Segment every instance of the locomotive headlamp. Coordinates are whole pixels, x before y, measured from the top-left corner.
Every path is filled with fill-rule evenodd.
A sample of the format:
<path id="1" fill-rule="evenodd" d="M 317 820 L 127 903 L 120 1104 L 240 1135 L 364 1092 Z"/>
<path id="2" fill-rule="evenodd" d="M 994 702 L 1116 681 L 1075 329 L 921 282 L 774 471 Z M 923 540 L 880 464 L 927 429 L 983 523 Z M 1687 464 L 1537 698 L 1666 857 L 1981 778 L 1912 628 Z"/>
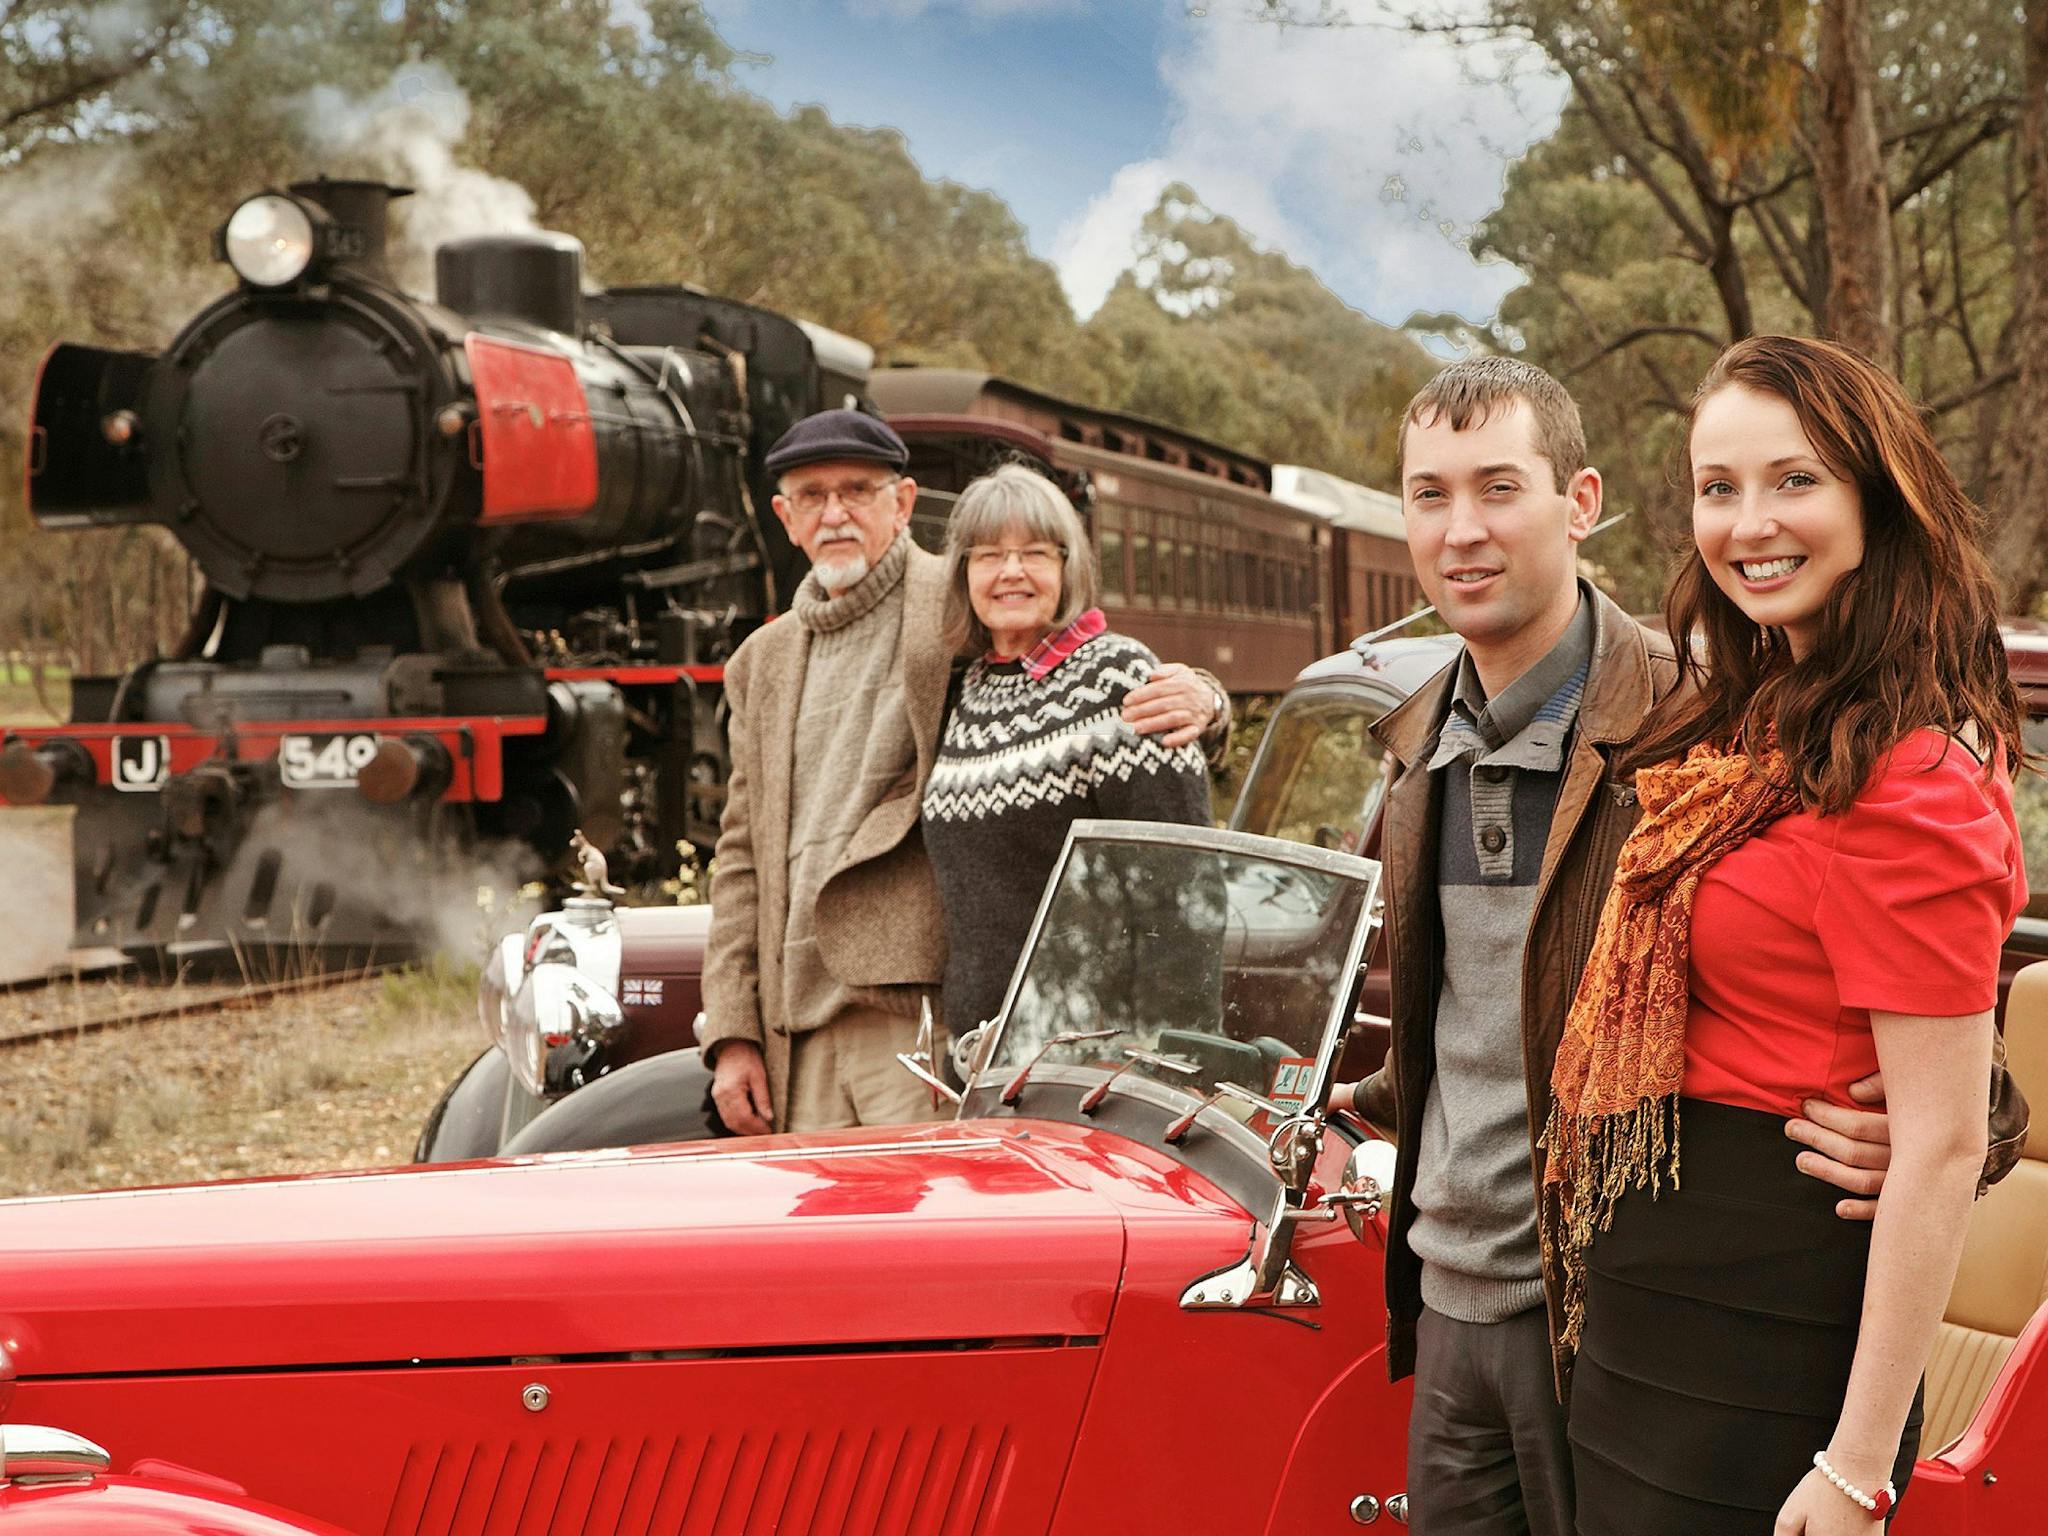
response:
<path id="1" fill-rule="evenodd" d="M 259 287 L 278 287 L 293 282 L 306 271 L 316 251 L 316 234 L 313 219 L 304 205 L 291 197 L 270 193 L 254 196 L 237 207 L 222 232 L 222 254 L 243 280 Z"/>

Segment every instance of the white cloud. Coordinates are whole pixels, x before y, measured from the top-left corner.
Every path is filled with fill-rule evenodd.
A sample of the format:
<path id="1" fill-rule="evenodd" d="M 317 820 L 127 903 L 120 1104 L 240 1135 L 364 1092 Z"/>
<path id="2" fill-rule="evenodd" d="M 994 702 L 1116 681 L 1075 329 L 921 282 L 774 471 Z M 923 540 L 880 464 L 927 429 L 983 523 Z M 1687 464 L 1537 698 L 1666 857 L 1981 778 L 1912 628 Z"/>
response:
<path id="1" fill-rule="evenodd" d="M 1518 279 L 1511 267 L 1473 262 L 1464 245 L 1472 225 L 1497 205 L 1509 159 L 1552 130 L 1564 98 L 1563 82 L 1530 69 L 1512 86 L 1500 80 L 1521 62 L 1509 54 L 1374 28 L 1283 28 L 1230 14 L 1195 17 L 1173 0 L 1177 46 L 1159 66 L 1175 108 L 1165 152 L 1127 166 L 1057 235 L 1053 254 L 1076 310 L 1091 314 L 1131 256 L 1137 223 L 1167 181 L 1184 180 L 1212 207 L 1315 271 L 1357 306 L 1395 324 L 1417 310 L 1455 310 L 1475 319 L 1489 314 Z"/>
<path id="2" fill-rule="evenodd" d="M 1090 315 L 1101 305 L 1119 274 L 1131 265 L 1138 223 L 1174 177 L 1165 160 L 1147 160 L 1127 164 L 1116 173 L 1109 185 L 1062 227 L 1055 238 L 1052 255 L 1070 302 L 1079 314 Z"/>

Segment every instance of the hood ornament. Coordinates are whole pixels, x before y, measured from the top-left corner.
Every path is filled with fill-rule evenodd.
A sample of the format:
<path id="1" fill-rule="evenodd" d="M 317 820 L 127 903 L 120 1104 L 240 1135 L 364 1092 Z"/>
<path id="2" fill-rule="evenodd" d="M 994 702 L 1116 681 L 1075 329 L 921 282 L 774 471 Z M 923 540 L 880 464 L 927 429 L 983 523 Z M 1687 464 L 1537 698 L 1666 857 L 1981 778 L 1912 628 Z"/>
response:
<path id="1" fill-rule="evenodd" d="M 587 840 L 581 830 L 577 829 L 572 835 L 568 848 L 582 878 L 572 882 L 580 895 L 591 898 L 604 899 L 625 894 L 624 888 L 609 882 L 607 861 L 603 853 Z"/>

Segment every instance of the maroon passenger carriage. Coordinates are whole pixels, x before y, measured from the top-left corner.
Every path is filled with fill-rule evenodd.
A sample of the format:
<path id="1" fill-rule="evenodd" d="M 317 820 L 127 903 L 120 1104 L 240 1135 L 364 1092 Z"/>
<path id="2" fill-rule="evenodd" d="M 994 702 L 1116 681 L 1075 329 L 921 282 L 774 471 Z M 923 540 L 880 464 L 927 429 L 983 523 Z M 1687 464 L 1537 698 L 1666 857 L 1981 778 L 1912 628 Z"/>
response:
<path id="1" fill-rule="evenodd" d="M 1101 581 L 1101 605 L 1112 628 L 1144 641 L 1161 657 L 1206 667 L 1235 695 L 1278 695 L 1312 661 L 1411 611 L 1420 600 L 1401 531 L 1398 500 L 1315 469 L 1278 465 L 1159 422 L 1067 401 L 986 373 L 930 368 L 882 369 L 869 380 L 869 393 L 907 442 L 920 495 L 913 526 L 920 543 L 938 549 L 952 501 L 970 480 L 1006 458 L 1030 463 L 1059 482 L 1084 515 Z"/>

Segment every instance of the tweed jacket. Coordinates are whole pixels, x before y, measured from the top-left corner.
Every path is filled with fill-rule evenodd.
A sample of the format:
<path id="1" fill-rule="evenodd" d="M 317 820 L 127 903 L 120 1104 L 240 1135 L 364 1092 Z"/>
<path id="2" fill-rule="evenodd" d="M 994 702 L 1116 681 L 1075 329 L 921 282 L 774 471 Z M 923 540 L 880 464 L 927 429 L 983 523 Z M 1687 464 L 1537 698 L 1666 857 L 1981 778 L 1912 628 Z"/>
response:
<path id="1" fill-rule="evenodd" d="M 1551 1103 L 1551 1076 L 1564 1025 L 1590 952 L 1619 852 L 1640 814 L 1632 777 L 1615 765 L 1679 675 L 1668 637 L 1645 629 L 1589 583 L 1580 582 L 1595 616 L 1594 653 L 1544 851 L 1520 978 L 1522 1051 L 1528 1098 L 1533 1203 L 1541 1203 L 1545 1157 L 1540 1141 Z M 1394 1380 L 1414 1373 L 1422 1264 L 1409 1245 L 1421 1120 L 1435 1061 L 1435 1018 L 1443 955 L 1436 879 L 1442 778 L 1426 769 L 1455 691 L 1455 661 L 1372 728 L 1394 762 L 1381 831 L 1391 983 L 1391 1040 L 1388 1064 L 1357 1089 L 1358 1112 L 1394 1132 L 1398 1145 L 1386 1254 L 1389 1372 Z M 2025 1137 L 2028 1110 L 2005 1068 L 2000 1041 L 1993 1072 L 1987 1183 L 2010 1171 Z M 1546 1252 L 1543 1277 L 1560 1398 L 1568 1385 L 1569 1353 L 1562 1347 L 1562 1274 Z"/>
<path id="2" fill-rule="evenodd" d="M 830 773 L 829 765 L 796 765 L 793 748 L 811 635 L 794 617 L 783 617 L 758 629 L 737 650 L 726 669 L 731 771 L 716 853 L 713 911 L 703 974 L 706 1054 L 727 1040 L 749 1040 L 762 1048 L 777 1126 L 786 1122 L 791 1038 L 784 1012 L 781 922 L 787 911 L 792 779 L 797 771 Z M 815 922 L 823 961 L 835 978 L 855 986 L 940 986 L 947 954 L 938 891 L 919 827 L 920 793 L 935 758 L 954 659 L 940 638 L 948 568 L 942 559 L 912 546 L 905 569 L 899 654 L 915 756 L 859 822 L 820 890 Z"/>

